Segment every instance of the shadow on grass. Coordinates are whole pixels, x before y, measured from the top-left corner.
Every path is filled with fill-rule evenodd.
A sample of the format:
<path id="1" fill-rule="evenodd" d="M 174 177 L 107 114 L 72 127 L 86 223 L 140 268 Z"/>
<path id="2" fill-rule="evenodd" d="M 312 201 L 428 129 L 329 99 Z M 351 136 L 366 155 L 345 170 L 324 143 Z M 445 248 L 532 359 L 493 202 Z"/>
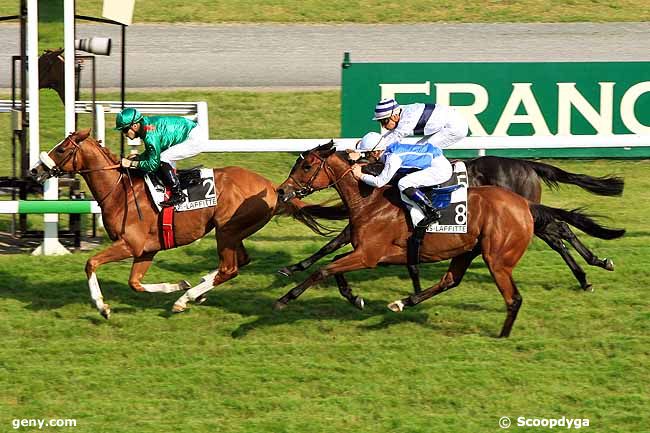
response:
<path id="1" fill-rule="evenodd" d="M 312 272 L 306 271 L 287 279 L 274 271 L 290 262 L 291 257 L 286 251 L 267 252 L 248 247 L 253 262 L 241 269 L 240 275 L 249 277 L 274 275 L 272 281 L 263 287 L 251 287 L 250 279 L 236 278 L 212 290 L 205 305 L 192 308 L 216 307 L 231 313 L 255 318 L 240 325 L 232 334 L 233 338 L 242 338 L 252 331 L 307 320 L 338 320 L 360 324 L 372 317 L 380 317 L 380 321 L 371 325 L 362 324 L 359 329 L 370 331 L 385 329 L 397 324 L 411 323 L 452 335 L 462 331 L 462 327 L 455 328 L 429 323 L 429 312 L 416 307 L 401 314 L 391 312 L 385 307 L 388 302 L 410 293 L 411 283 L 404 266 L 390 266 L 350 273 L 349 280 L 354 293 L 363 296 L 361 285 L 365 291 L 374 286 L 385 288 L 380 279 L 391 278 L 399 281 L 393 295 L 383 301 L 367 299 L 364 311 L 359 311 L 340 296 L 332 277 L 318 287 L 310 288 L 305 295 L 294 301 L 283 311 L 274 311 L 272 307 L 280 291 L 284 293 L 306 278 Z M 71 274 L 69 279 L 54 282 L 29 276 L 24 276 L 7 269 L 0 270 L 0 298 L 14 299 L 25 304 L 24 308 L 35 311 L 53 310 L 74 304 L 88 304 L 88 313 L 80 317 L 96 325 L 105 323 L 91 303 L 83 266 L 80 266 L 78 273 Z M 110 264 L 99 269 L 98 276 L 107 303 L 111 304 L 114 315 L 134 315 L 143 310 L 159 310 L 162 317 L 171 318 L 170 308 L 182 292 L 167 294 L 135 293 L 127 284 L 128 272 L 123 265 L 119 270 L 119 279 L 115 278 L 115 269 Z M 206 247 L 177 251 L 183 255 L 176 260 L 171 256 L 156 258 L 153 266 L 177 272 L 196 281 L 198 275 L 202 275 L 217 267 L 216 256 L 205 252 L 213 247 L 206 242 Z M 464 310 L 487 310 L 480 305 L 454 302 L 453 296 L 444 295 L 428 302 L 438 302 L 440 307 Z M 428 278 L 441 276 L 447 270 L 447 263 L 422 265 L 422 275 Z M 492 280 L 488 274 L 469 271 L 461 287 Z M 309 297 L 310 293 L 326 289 L 332 296 Z M 52 270 L 35 268 L 32 275 L 45 275 Z M 151 277 L 144 280 L 148 283 L 160 282 Z M 478 260 L 474 268 L 482 268 Z M 324 259 L 322 265 L 330 262 Z"/>

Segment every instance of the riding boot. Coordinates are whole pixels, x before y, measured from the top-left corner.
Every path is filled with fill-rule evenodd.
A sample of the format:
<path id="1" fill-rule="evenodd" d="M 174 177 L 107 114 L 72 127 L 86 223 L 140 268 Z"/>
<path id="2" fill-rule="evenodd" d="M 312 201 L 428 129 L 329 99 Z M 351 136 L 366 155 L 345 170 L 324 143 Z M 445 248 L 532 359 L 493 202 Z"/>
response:
<path id="1" fill-rule="evenodd" d="M 171 194 L 169 199 L 161 202 L 159 206 L 166 207 L 176 206 L 185 200 L 185 196 L 180 185 L 180 181 L 173 168 L 171 165 L 165 162 L 161 162 L 160 166 L 157 173 L 159 177 L 165 185 L 170 188 Z"/>
<path id="2" fill-rule="evenodd" d="M 404 195 L 405 195 L 419 206 L 425 215 L 424 219 L 418 223 L 417 227 L 427 227 L 441 218 L 441 215 L 439 211 L 433 204 L 429 198 L 423 192 L 416 188 L 412 187 L 409 187 L 403 190 Z"/>

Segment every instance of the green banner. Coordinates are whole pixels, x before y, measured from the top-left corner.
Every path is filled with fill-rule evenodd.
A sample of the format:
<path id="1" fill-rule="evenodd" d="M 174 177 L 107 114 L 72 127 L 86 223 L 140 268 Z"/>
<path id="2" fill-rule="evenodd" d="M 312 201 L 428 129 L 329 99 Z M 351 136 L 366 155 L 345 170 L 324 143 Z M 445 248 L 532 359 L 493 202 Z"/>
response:
<path id="1" fill-rule="evenodd" d="M 542 141 L 544 136 L 632 134 L 650 135 L 650 62 L 557 62 L 519 63 L 351 63 L 346 55 L 342 71 L 342 137 L 359 137 L 369 131 L 379 131 L 379 124 L 371 119 L 375 104 L 383 97 L 395 97 L 400 104 L 419 102 L 433 102 L 457 107 L 468 121 L 471 136 L 539 136 Z M 625 149 L 609 148 L 492 150 L 487 153 L 512 156 L 557 157 L 650 157 L 650 147 Z M 455 155 L 449 150 L 450 156 L 466 156 L 467 150 Z"/>

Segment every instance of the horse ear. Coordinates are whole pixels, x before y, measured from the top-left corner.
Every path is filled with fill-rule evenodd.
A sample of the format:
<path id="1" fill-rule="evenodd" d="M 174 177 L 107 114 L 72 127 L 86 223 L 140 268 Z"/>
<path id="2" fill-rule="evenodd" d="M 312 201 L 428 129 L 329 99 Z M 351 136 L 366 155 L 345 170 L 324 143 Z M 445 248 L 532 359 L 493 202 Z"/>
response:
<path id="1" fill-rule="evenodd" d="M 336 152 L 336 148 L 333 139 L 331 141 L 325 145 L 325 156 L 329 156 Z"/>
<path id="2" fill-rule="evenodd" d="M 78 143 L 86 139 L 90 135 L 91 129 L 92 128 L 88 128 L 86 129 L 80 130 L 75 133 L 74 132 L 75 137 L 75 141 Z"/>

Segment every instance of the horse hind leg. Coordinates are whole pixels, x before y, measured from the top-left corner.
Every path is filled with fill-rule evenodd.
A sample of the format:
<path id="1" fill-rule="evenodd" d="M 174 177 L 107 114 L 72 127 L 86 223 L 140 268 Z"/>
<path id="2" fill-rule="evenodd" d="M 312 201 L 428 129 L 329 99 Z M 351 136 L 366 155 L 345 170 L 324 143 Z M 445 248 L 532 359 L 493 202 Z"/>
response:
<path id="1" fill-rule="evenodd" d="M 484 254 L 484 259 L 498 288 L 502 295 L 506 304 L 507 312 L 506 319 L 503 325 L 499 338 L 507 338 L 510 334 L 523 300 L 512 277 L 512 270 L 515 265 L 509 266 L 504 262 L 498 253 L 493 256 Z"/>
<path id="2" fill-rule="evenodd" d="M 600 259 L 590 250 L 585 246 L 565 222 L 557 222 L 559 235 L 570 243 L 589 265 L 600 267 L 609 271 L 614 271 L 614 264 L 612 260 L 608 258 Z"/>
<path id="3" fill-rule="evenodd" d="M 189 302 L 203 303 L 205 300 L 205 294 L 211 290 L 216 286 L 225 282 L 237 276 L 238 272 L 237 255 L 238 257 L 238 246 L 219 248 L 219 269 L 203 276 L 198 284 L 185 292 L 174 304 L 172 310 L 175 314 L 186 310 Z"/>
<path id="4" fill-rule="evenodd" d="M 247 265 L 251 262 L 251 259 L 248 253 L 243 244 L 241 241 L 237 247 L 237 263 L 239 268 L 241 268 Z"/>
<path id="5" fill-rule="evenodd" d="M 583 290 L 588 290 L 591 288 L 591 284 L 587 282 L 586 274 L 584 271 L 571 255 L 569 251 L 563 242 L 561 236 L 555 231 L 552 230 L 558 227 L 551 227 L 555 225 L 553 224 L 544 227 L 543 231 L 536 230 L 535 234 L 560 255 L 574 275 Z"/>

